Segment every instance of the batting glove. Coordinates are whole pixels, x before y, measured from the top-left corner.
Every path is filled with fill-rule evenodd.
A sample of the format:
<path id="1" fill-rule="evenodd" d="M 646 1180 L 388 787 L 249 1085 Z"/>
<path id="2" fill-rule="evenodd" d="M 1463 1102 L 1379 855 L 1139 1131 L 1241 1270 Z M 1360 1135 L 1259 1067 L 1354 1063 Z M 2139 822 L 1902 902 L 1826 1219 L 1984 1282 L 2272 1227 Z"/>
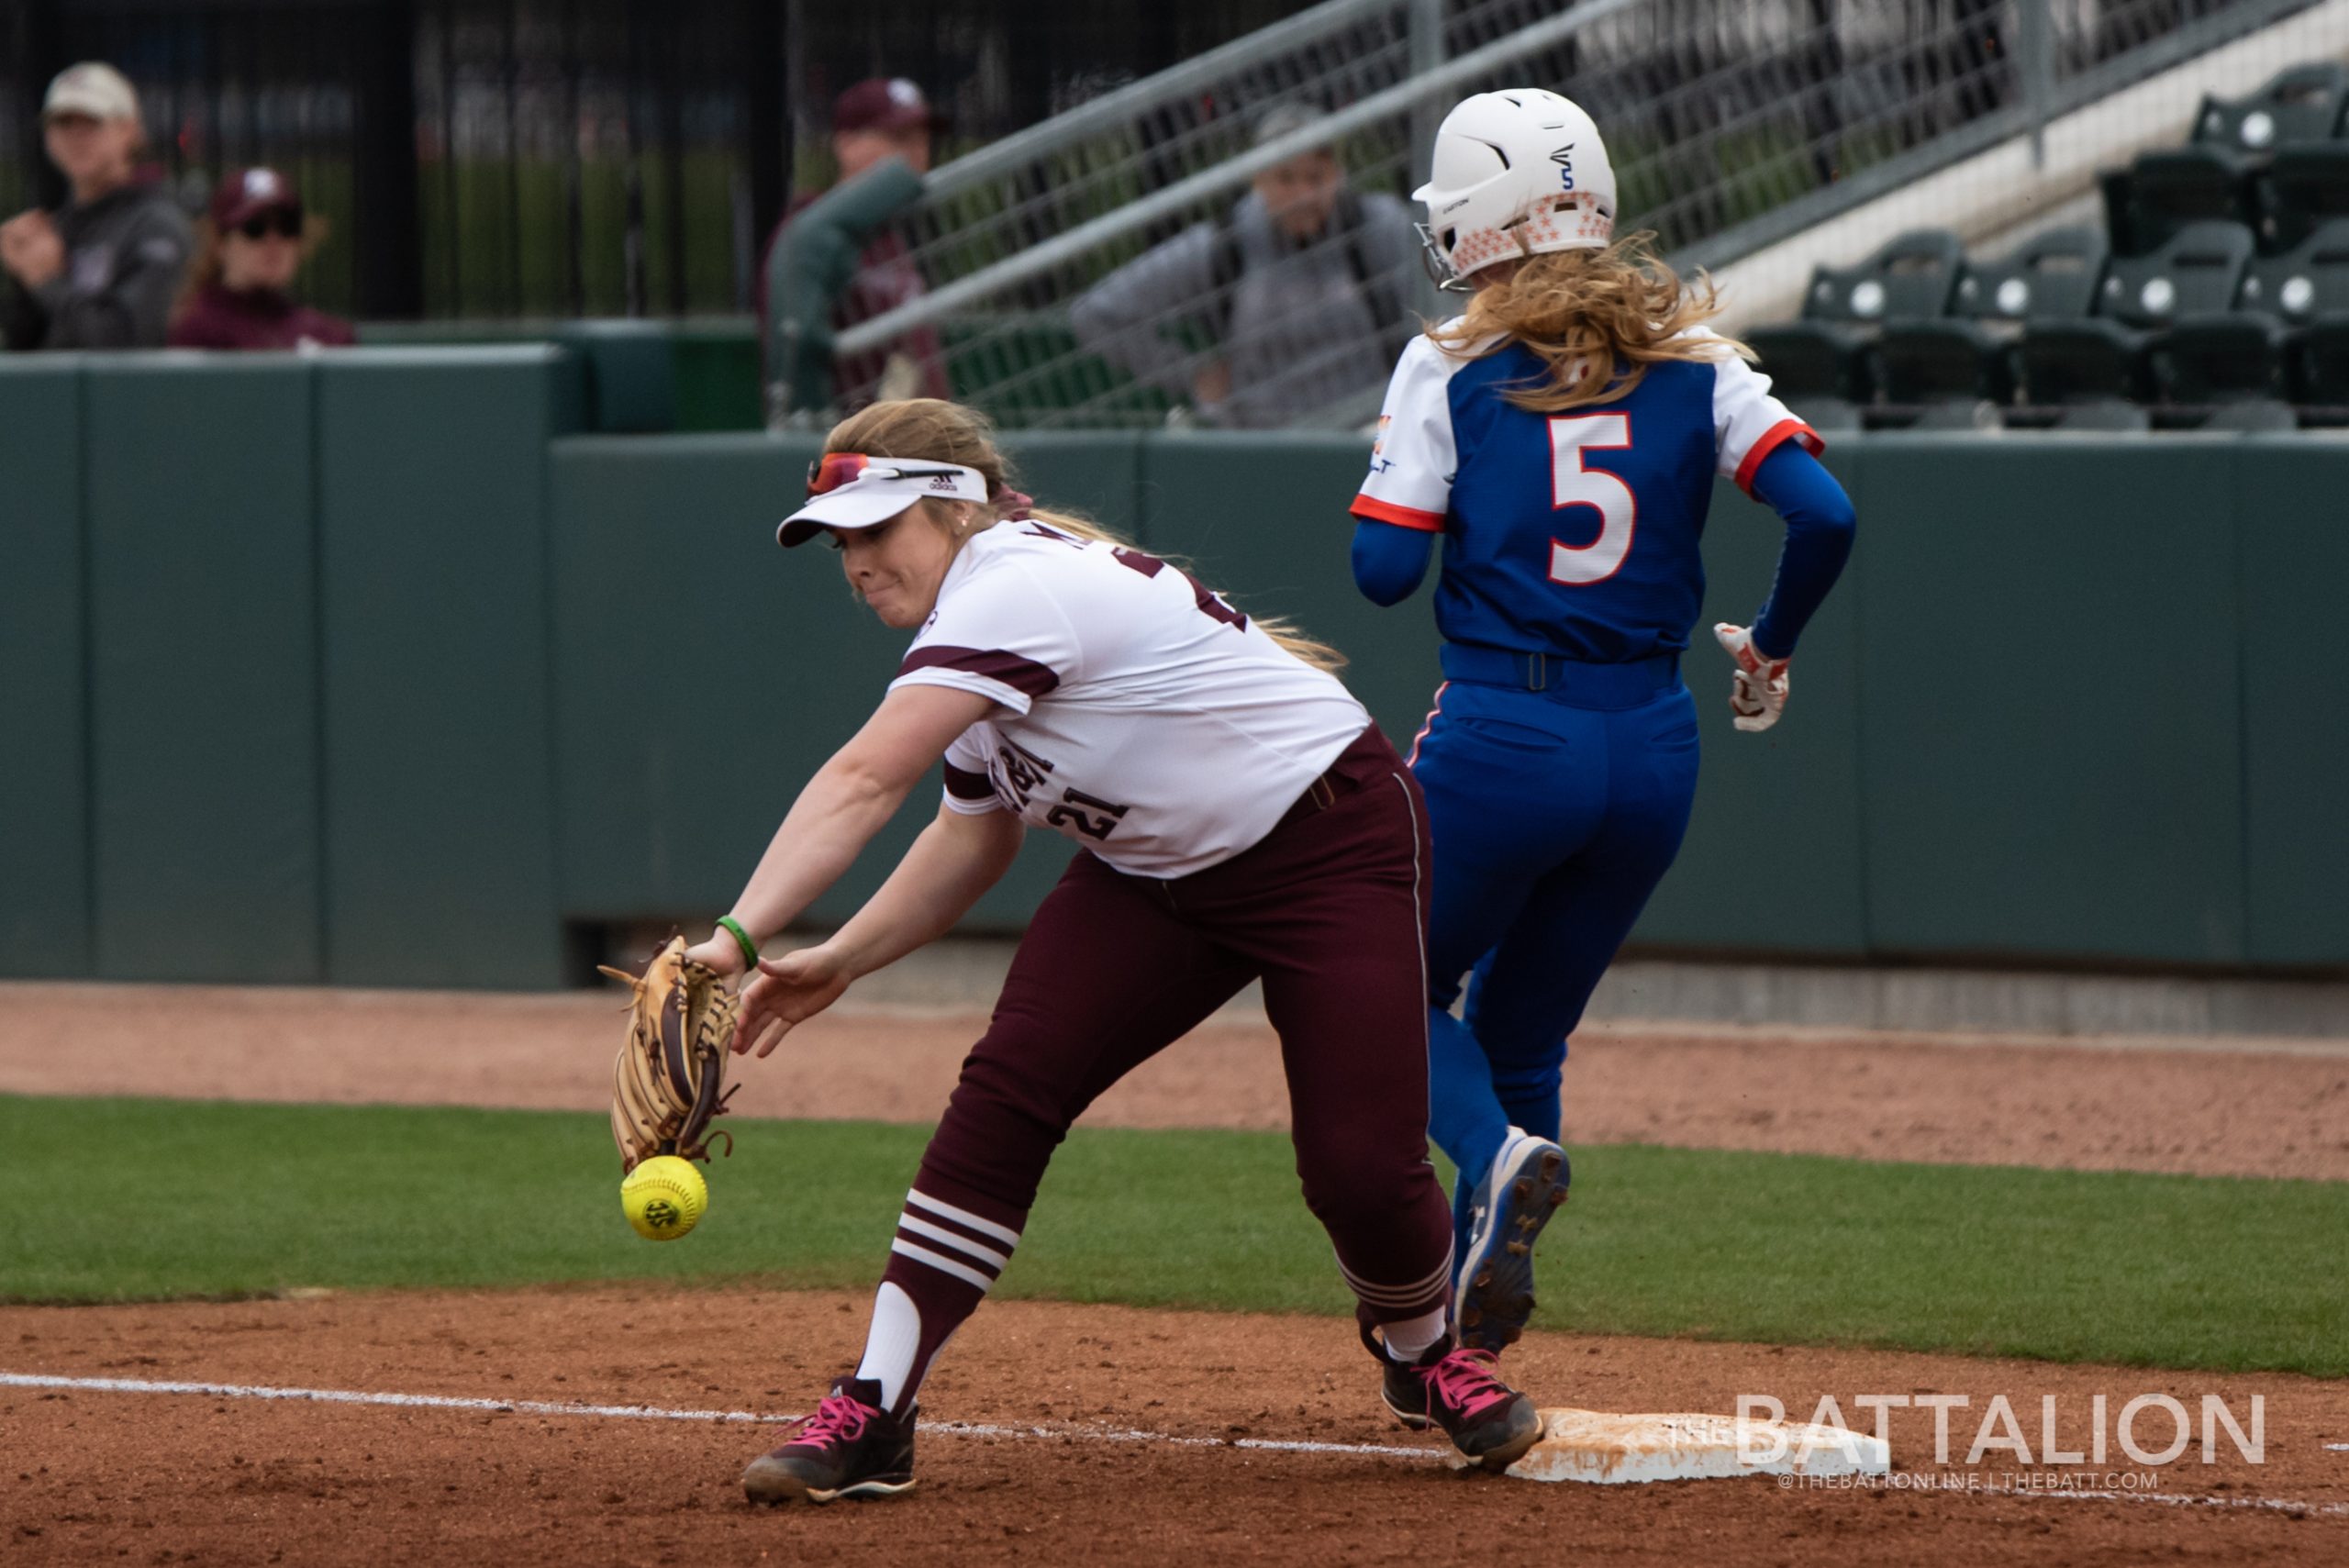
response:
<path id="1" fill-rule="evenodd" d="M 1735 729 L 1754 734 L 1769 729 L 1779 719 L 1788 697 L 1790 659 L 1769 659 L 1760 655 L 1753 645 L 1751 628 L 1720 622 L 1714 628 L 1716 638 L 1736 663 L 1731 704 Z"/>

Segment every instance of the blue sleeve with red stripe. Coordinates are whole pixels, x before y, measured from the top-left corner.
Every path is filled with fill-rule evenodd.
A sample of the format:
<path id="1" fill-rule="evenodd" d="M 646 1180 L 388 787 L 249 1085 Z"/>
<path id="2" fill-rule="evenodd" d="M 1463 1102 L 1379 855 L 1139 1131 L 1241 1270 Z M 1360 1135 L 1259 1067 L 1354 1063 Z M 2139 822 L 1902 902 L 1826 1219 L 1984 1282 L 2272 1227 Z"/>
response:
<path id="1" fill-rule="evenodd" d="M 1392 606 L 1409 596 L 1425 578 L 1437 533 L 1364 517 L 1356 522 L 1351 556 L 1353 573 L 1360 592 L 1376 605 Z"/>
<path id="2" fill-rule="evenodd" d="M 1856 518 L 1853 504 L 1838 482 L 1813 455 L 1796 441 L 1787 440 L 1771 451 L 1753 474 L 1753 494 L 1773 508 L 1787 525 L 1772 592 L 1752 625 L 1754 646 L 1766 658 L 1785 658 L 1792 653 L 1803 629 L 1842 573 L 1854 542 Z"/>

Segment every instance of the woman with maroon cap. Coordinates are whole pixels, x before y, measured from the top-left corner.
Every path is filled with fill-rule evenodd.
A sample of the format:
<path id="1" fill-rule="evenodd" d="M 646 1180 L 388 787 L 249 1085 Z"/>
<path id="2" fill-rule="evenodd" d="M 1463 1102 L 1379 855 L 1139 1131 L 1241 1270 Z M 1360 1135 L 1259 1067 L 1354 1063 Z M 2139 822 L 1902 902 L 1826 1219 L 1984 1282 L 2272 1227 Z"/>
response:
<path id="1" fill-rule="evenodd" d="M 256 167 L 229 173 L 214 191 L 199 252 L 167 340 L 174 347 L 260 351 L 352 345 L 357 339 L 350 323 L 295 302 L 286 291 L 318 237 L 292 183 L 273 169 Z"/>

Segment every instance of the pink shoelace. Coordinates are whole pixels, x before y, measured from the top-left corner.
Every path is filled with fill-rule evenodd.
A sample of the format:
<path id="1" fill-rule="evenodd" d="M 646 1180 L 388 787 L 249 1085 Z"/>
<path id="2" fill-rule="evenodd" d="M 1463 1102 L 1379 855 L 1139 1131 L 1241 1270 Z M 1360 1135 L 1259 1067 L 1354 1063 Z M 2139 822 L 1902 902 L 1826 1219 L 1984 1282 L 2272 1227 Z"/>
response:
<path id="1" fill-rule="evenodd" d="M 793 1444 L 818 1445 L 856 1440 L 877 1413 L 849 1396 L 836 1394 L 821 1399 L 815 1414 L 801 1418 L 799 1433 L 792 1439 Z"/>
<path id="2" fill-rule="evenodd" d="M 1465 1416 L 1474 1416 L 1513 1396 L 1513 1392 L 1497 1379 L 1492 1369 L 1497 1362 L 1489 1351 L 1461 1348 L 1445 1356 L 1424 1373 L 1432 1396 Z"/>

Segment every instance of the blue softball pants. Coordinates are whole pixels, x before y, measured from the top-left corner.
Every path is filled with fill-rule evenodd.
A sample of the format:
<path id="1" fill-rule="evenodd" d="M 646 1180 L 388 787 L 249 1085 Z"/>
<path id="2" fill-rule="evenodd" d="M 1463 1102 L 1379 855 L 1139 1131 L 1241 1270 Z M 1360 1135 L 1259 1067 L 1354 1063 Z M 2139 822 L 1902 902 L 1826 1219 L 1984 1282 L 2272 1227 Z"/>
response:
<path id="1" fill-rule="evenodd" d="M 1677 853 L 1689 817 L 1700 756 L 1694 702 L 1671 655 L 1630 665 L 1589 665 L 1453 646 L 1444 650 L 1447 678 L 1409 762 L 1428 801 L 1434 856 L 1430 940 L 1431 1137 L 1458 1166 L 1454 1226 L 1464 1247 L 1469 1200 L 1513 1125 L 1554 1140 L 1561 1132 L 1560 1086 L 1568 1041 L 1598 983 Z M 1451 1014 L 1468 975 L 1464 1018 Z"/>

